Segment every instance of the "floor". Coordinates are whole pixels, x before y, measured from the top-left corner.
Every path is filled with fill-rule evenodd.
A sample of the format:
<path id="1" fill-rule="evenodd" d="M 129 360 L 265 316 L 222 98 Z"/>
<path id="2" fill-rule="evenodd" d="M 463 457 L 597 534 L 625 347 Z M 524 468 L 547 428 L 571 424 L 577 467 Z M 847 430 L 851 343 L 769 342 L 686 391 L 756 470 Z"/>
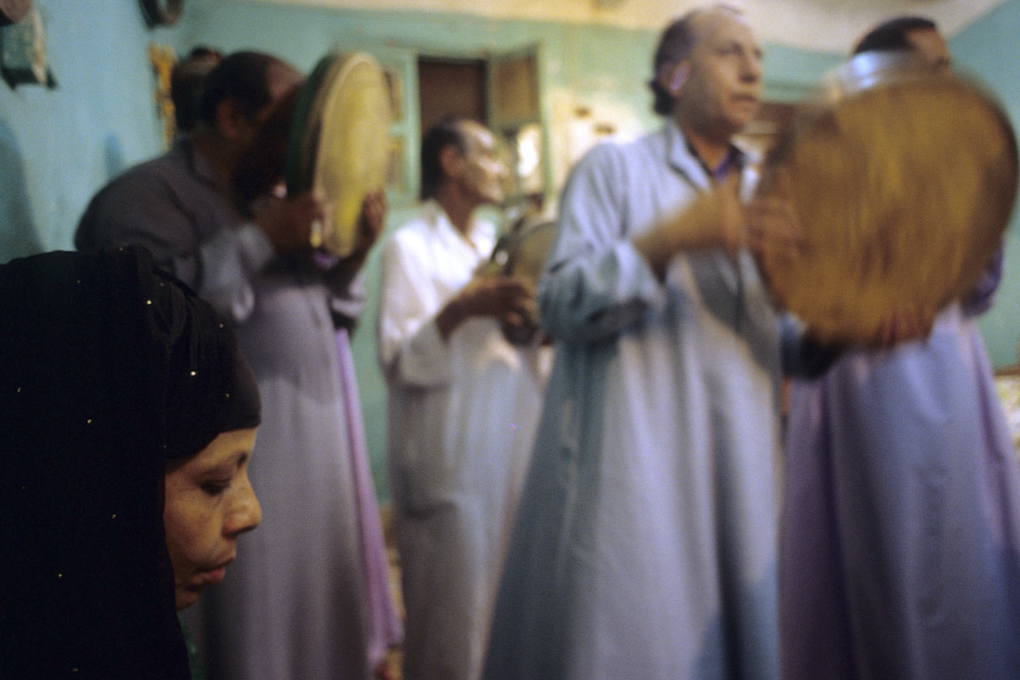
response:
<path id="1" fill-rule="evenodd" d="M 389 506 L 383 505 L 380 509 L 380 513 L 389 563 L 392 589 L 398 610 L 403 618 L 404 611 L 401 596 L 399 559 L 395 543 L 392 516 L 392 512 Z M 387 657 L 384 667 L 376 672 L 377 680 L 400 680 L 402 676 L 401 669 L 402 652 L 399 647 L 391 650 Z"/>

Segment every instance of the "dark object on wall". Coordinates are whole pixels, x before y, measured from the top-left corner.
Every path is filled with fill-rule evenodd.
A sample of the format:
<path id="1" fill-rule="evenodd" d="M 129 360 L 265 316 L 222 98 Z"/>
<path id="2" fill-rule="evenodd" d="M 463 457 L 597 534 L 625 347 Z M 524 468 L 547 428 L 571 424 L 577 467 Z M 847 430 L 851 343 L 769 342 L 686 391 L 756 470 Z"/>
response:
<path id="1" fill-rule="evenodd" d="M 14 88 L 19 84 L 40 84 L 52 88 L 56 87 L 56 81 L 48 67 L 44 25 L 37 9 L 31 8 L 19 22 L 0 28 L 0 74 L 10 87 Z"/>
<path id="2" fill-rule="evenodd" d="M 21 21 L 31 6 L 33 0 L 0 0 L 0 26 L 4 26 Z"/>
<path id="3" fill-rule="evenodd" d="M 180 17 L 184 4 L 184 0 L 140 0 L 141 7 L 147 24 L 152 28 L 159 25 L 168 26 L 174 24 Z"/>

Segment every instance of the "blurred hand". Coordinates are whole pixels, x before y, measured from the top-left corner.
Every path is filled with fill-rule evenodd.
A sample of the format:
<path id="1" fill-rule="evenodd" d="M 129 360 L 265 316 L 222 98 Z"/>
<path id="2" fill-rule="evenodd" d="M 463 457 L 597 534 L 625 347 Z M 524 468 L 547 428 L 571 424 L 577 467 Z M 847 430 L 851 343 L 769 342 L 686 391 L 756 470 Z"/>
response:
<path id="1" fill-rule="evenodd" d="M 484 316 L 491 317 L 512 325 L 523 323 L 525 317 L 535 311 L 535 295 L 531 287 L 519 279 L 500 275 L 489 275 L 472 279 L 459 295 L 460 300 L 466 316 Z"/>
<path id="2" fill-rule="evenodd" d="M 653 228 L 635 238 L 634 244 L 660 276 L 664 275 L 668 263 L 678 252 L 719 248 L 730 254 L 736 253 L 746 242 L 745 214 L 739 196 L 739 173 L 733 172 L 712 191 L 703 194 Z"/>
<path id="3" fill-rule="evenodd" d="M 719 248 L 731 254 L 735 252 L 745 245 L 746 233 L 744 222 L 744 211 L 739 195 L 740 173 L 732 172 L 713 191 L 703 194 L 691 204 L 678 213 L 666 226 L 673 232 L 674 241 L 679 247 L 673 251 Z"/>
<path id="4" fill-rule="evenodd" d="M 275 195 L 264 196 L 257 201 L 254 206 L 256 224 L 261 228 L 278 253 L 286 253 L 309 247 L 314 223 L 323 221 L 325 213 L 323 202 L 309 190 L 297 196 L 282 198 Z"/>
<path id="5" fill-rule="evenodd" d="M 880 348 L 887 349 L 899 344 L 927 338 L 931 332 L 935 316 L 930 312 L 905 306 L 898 309 L 883 321 L 876 336 L 874 344 Z"/>
<path id="6" fill-rule="evenodd" d="M 775 176 L 773 185 L 769 192 L 763 195 L 758 195 L 744 208 L 744 221 L 746 225 L 748 246 L 757 257 L 775 265 L 789 264 L 799 255 L 803 242 L 792 193 L 790 176 L 786 173 L 781 171 Z"/>
<path id="7" fill-rule="evenodd" d="M 350 258 L 360 263 L 364 261 L 368 253 L 384 230 L 387 208 L 385 197 L 382 191 L 368 193 L 363 202 L 358 222 L 354 246 Z"/>
<path id="8" fill-rule="evenodd" d="M 448 337 L 457 326 L 472 317 L 490 317 L 509 327 L 518 327 L 524 325 L 536 309 L 535 294 L 531 286 L 518 279 L 506 276 L 486 274 L 475 277 L 446 305 L 437 319 L 437 324 L 444 338 Z"/>

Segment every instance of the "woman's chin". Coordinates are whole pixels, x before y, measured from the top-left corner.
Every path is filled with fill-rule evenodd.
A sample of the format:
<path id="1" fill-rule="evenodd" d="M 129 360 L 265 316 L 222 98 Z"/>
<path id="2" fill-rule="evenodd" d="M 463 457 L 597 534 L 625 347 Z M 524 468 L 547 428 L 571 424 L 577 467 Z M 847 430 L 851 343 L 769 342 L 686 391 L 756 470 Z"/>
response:
<path id="1" fill-rule="evenodd" d="M 175 604 L 177 612 L 183 610 L 197 602 L 201 593 L 201 588 L 186 588 L 178 586 L 175 591 Z"/>

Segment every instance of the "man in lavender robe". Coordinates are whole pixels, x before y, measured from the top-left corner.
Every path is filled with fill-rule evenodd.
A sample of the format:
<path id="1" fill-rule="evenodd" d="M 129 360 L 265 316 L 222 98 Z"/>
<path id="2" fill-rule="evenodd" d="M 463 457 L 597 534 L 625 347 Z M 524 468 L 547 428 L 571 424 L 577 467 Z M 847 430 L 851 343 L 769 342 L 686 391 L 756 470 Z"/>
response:
<path id="1" fill-rule="evenodd" d="M 818 381 L 792 381 L 785 468 L 785 505 L 781 534 L 782 677 L 792 680 L 846 680 L 892 678 L 899 680 L 1014 679 L 1020 675 L 1020 473 L 985 351 L 973 317 L 987 309 L 1000 275 L 1001 253 L 967 299 L 949 306 L 936 316 L 930 336 L 887 349 L 849 348 Z M 910 17 L 884 23 L 862 39 L 856 51 L 909 49 L 936 68 L 948 68 L 949 51 L 932 21 Z"/>

